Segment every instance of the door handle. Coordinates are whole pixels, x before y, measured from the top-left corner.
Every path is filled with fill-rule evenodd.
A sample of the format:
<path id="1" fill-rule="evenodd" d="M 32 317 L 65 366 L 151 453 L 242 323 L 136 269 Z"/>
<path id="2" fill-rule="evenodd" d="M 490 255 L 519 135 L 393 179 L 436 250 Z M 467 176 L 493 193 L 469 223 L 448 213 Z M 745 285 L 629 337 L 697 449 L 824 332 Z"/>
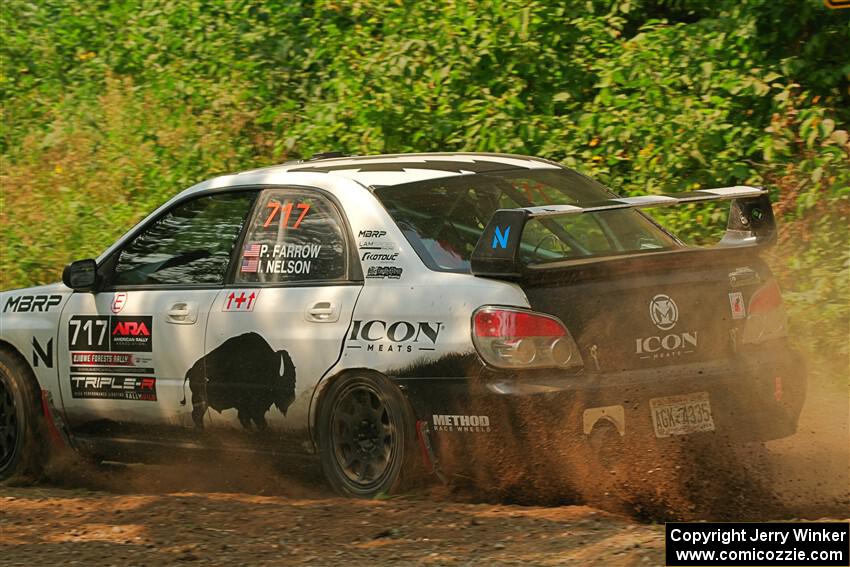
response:
<path id="1" fill-rule="evenodd" d="M 306 310 L 305 317 L 307 321 L 312 322 L 330 323 L 338 321 L 339 317 L 339 309 L 337 304 L 327 301 L 321 301 L 315 303 Z"/>
<path id="2" fill-rule="evenodd" d="M 198 309 L 196 302 L 175 302 L 166 313 L 166 321 L 173 324 L 193 324 L 197 321 Z"/>

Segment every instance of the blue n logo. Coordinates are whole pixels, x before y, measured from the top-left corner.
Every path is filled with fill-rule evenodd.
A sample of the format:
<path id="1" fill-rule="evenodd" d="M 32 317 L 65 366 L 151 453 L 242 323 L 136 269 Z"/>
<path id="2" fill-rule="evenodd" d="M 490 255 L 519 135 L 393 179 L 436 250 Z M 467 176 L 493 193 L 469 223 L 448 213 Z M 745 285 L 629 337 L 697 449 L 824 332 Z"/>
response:
<path id="1" fill-rule="evenodd" d="M 491 247 L 494 249 L 498 248 L 506 249 L 507 247 L 510 230 L 511 227 L 509 225 L 502 233 L 501 227 L 497 226 L 495 229 Z"/>

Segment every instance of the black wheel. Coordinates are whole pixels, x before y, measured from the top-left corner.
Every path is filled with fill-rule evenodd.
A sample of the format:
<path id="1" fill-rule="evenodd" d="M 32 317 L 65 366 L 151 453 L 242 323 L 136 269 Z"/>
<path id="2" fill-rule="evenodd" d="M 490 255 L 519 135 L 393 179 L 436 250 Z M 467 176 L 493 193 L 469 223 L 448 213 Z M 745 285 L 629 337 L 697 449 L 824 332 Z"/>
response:
<path id="1" fill-rule="evenodd" d="M 362 373 L 343 377 L 330 385 L 319 411 L 318 433 L 322 470 L 335 491 L 345 496 L 371 498 L 383 493 L 387 494 L 399 490 L 404 475 L 410 475 L 414 466 L 415 426 L 409 406 L 399 388 L 382 375 Z"/>
<path id="2" fill-rule="evenodd" d="M 6 480 L 14 477 L 34 475 L 40 472 L 44 449 L 39 441 L 42 423 L 39 408 L 38 389 L 30 370 L 24 362 L 4 351 L 0 351 L 0 480 Z"/>

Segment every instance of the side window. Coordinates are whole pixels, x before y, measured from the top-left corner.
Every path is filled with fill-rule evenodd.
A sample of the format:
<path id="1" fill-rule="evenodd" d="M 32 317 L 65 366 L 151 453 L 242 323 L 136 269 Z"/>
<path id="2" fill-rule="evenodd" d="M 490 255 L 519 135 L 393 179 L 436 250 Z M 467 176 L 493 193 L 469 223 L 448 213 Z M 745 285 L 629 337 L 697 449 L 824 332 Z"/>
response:
<path id="1" fill-rule="evenodd" d="M 256 195 L 256 191 L 241 191 L 200 197 L 175 206 L 132 240 L 120 253 L 115 269 L 112 285 L 146 285 L 167 284 L 172 285 L 205 284 L 218 285 L 223 283 L 234 246 Z"/>
<path id="2" fill-rule="evenodd" d="M 264 192 L 260 197 L 239 257 L 235 281 L 242 283 L 283 283 L 313 281 L 343 280 L 347 277 L 346 244 L 341 218 L 332 203 L 324 197 L 311 191 L 296 189 L 272 189 Z"/>

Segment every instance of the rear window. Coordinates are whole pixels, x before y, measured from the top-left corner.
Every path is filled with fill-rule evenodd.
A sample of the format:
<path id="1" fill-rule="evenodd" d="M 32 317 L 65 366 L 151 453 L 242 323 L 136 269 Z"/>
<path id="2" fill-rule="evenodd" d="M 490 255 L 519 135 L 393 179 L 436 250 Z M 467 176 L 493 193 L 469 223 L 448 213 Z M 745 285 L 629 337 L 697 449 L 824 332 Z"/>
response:
<path id="1" fill-rule="evenodd" d="M 486 225 L 495 211 L 501 209 L 562 204 L 582 205 L 616 197 L 602 185 L 570 170 L 564 169 L 550 169 L 467 175 L 376 189 L 375 193 L 382 202 L 425 264 L 432 269 L 443 271 L 468 272 L 470 257 Z M 527 223 L 521 241 L 521 258 L 525 264 L 538 264 L 565 260 L 656 251 L 678 247 L 678 242 L 638 211 L 625 209 L 533 220 Z"/>

